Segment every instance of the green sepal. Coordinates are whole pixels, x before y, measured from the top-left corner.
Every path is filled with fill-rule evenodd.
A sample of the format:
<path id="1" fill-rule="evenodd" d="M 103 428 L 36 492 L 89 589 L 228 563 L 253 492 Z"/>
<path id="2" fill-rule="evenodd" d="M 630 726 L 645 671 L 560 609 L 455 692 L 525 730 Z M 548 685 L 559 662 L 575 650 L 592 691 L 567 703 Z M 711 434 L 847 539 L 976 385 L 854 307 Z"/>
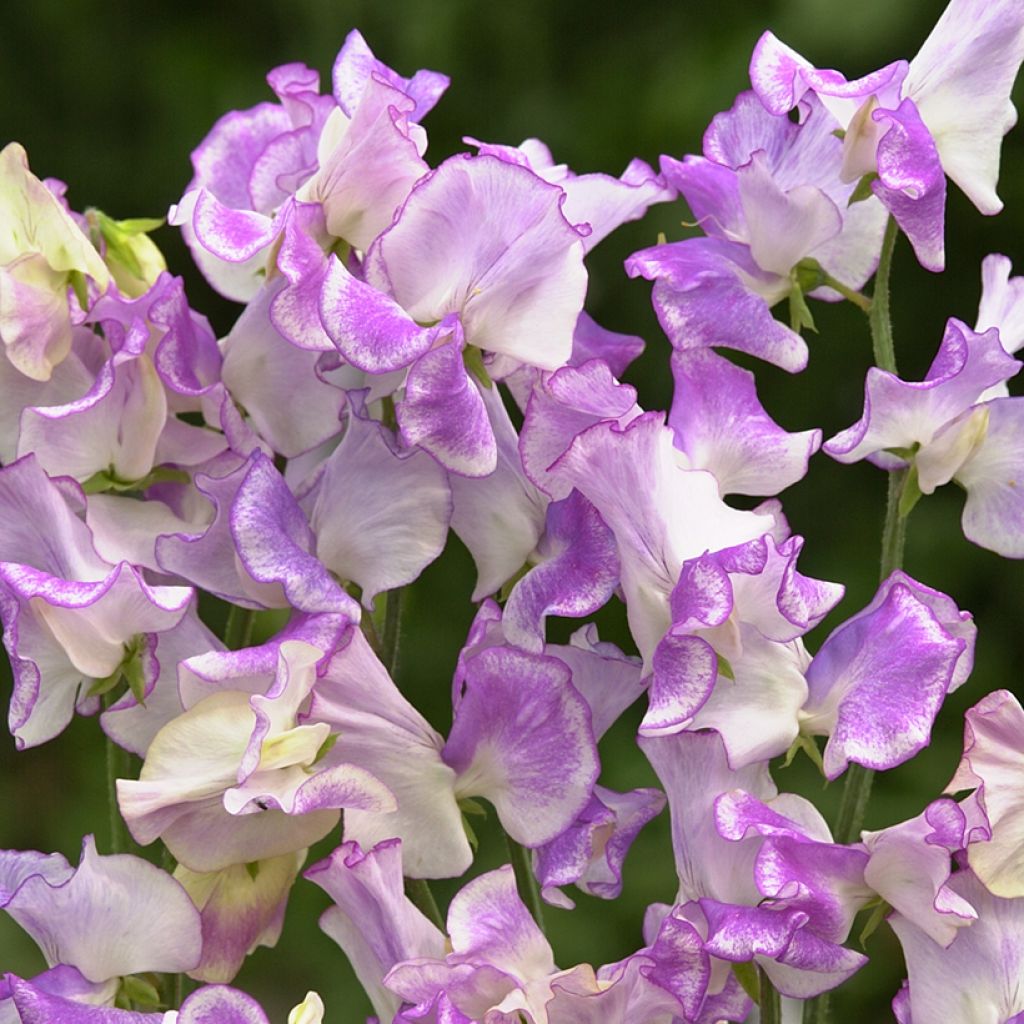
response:
<path id="1" fill-rule="evenodd" d="M 879 178 L 878 172 L 870 172 L 861 177 L 857 185 L 851 194 L 847 202 L 848 207 L 871 198 L 874 194 L 872 188 L 873 182 Z"/>
<path id="2" fill-rule="evenodd" d="M 735 681 L 735 674 L 730 662 L 720 653 L 716 652 L 717 666 L 717 674 L 732 681 Z"/>
<path id="3" fill-rule="evenodd" d="M 884 451 L 908 462 L 912 461 L 914 457 L 920 448 L 920 442 L 915 442 L 911 447 L 893 447 L 884 449 Z"/>
<path id="4" fill-rule="evenodd" d="M 461 814 L 461 820 L 462 826 L 468 842 L 475 856 L 479 846 L 479 840 L 473 828 L 465 814 Z"/>
<path id="5" fill-rule="evenodd" d="M 477 800 L 470 798 L 463 798 L 458 800 L 458 805 L 463 814 L 468 815 L 486 818 L 488 813 L 485 807 Z"/>
<path id="6" fill-rule="evenodd" d="M 898 514 L 901 519 L 906 518 L 923 495 L 919 485 L 917 468 L 916 464 L 911 466 L 904 481 L 900 494 L 898 506 Z"/>
<path id="7" fill-rule="evenodd" d="M 260 872 L 260 865 L 258 861 L 254 861 L 245 863 L 246 871 L 252 881 L 256 881 Z"/>
<path id="8" fill-rule="evenodd" d="M 732 967 L 732 972 L 745 992 L 757 1004 L 760 999 L 760 985 L 756 967 L 752 961 L 745 962 L 733 962 Z"/>
<path id="9" fill-rule="evenodd" d="M 97 472 L 81 485 L 85 495 L 101 494 L 111 492 L 120 494 L 134 492 L 140 492 L 155 484 L 165 482 L 186 483 L 190 482 L 189 474 L 185 471 L 166 466 L 157 466 L 144 477 L 138 480 L 128 481 L 117 477 L 112 468 Z"/>
<path id="10" fill-rule="evenodd" d="M 825 775 L 822 754 L 814 738 L 804 733 L 800 732 L 786 753 L 782 766 L 784 768 L 790 766 L 798 753 L 802 750 L 815 765 L 824 777 Z"/>
<path id="11" fill-rule="evenodd" d="M 806 294 L 826 284 L 828 279 L 827 273 L 817 260 L 810 257 L 803 258 L 793 267 L 790 276 L 795 286 L 802 294 Z"/>
<path id="12" fill-rule="evenodd" d="M 858 937 L 858 941 L 862 949 L 866 949 L 866 943 L 880 925 L 892 908 L 887 902 L 879 898 L 876 902 L 869 902 L 863 909 L 872 908 L 871 913 L 864 925 Z"/>
<path id="13" fill-rule="evenodd" d="M 159 991 L 154 984 L 145 977 L 138 975 L 130 975 L 122 978 L 118 994 L 119 998 L 123 997 L 132 1006 L 154 1009 L 162 1005 Z"/>
<path id="14" fill-rule="evenodd" d="M 145 696 L 146 684 L 142 659 L 137 655 L 141 652 L 137 651 L 122 665 L 121 671 L 131 693 L 140 706 L 145 707 Z"/>
<path id="15" fill-rule="evenodd" d="M 98 209 L 88 211 L 87 216 L 106 243 L 107 256 L 121 265 L 134 277 L 144 280 L 146 272 L 141 263 L 132 239 L 139 235 L 144 235 L 164 225 L 164 220 L 152 218 L 132 218 L 119 221 L 115 220 Z"/>
<path id="16" fill-rule="evenodd" d="M 795 333 L 801 333 L 805 328 L 817 333 L 817 329 L 811 312 L 805 300 L 804 295 L 799 286 L 795 284 L 789 294 L 790 326 Z"/>
<path id="17" fill-rule="evenodd" d="M 846 130 L 839 128 L 832 130 L 831 134 L 835 137 L 841 140 L 844 140 L 846 136 Z"/>
<path id="18" fill-rule="evenodd" d="M 340 733 L 330 733 L 318 749 L 310 767 L 314 766 L 320 762 L 333 748 L 339 739 Z"/>
<path id="19" fill-rule="evenodd" d="M 493 383 L 484 364 L 482 350 L 472 345 L 467 345 L 463 350 L 463 360 L 467 371 L 475 377 L 482 386 L 488 389 L 493 388 Z"/>

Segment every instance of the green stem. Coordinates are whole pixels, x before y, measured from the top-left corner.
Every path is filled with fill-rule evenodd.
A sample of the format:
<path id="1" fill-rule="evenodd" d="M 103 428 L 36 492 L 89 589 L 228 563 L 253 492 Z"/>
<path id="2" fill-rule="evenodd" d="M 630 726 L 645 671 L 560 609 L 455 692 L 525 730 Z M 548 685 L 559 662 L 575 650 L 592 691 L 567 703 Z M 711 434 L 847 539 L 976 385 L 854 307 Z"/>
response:
<path id="1" fill-rule="evenodd" d="M 871 304 L 869 319 L 875 362 L 878 367 L 893 373 L 897 372 L 890 313 L 890 288 L 889 283 L 893 254 L 898 233 L 898 227 L 894 218 L 890 216 L 884 236 Z"/>
<path id="2" fill-rule="evenodd" d="M 844 284 L 826 272 L 823 276 L 823 284 L 835 291 L 866 313 L 870 313 L 873 304 L 872 299 Z"/>
<path id="3" fill-rule="evenodd" d="M 506 840 L 520 898 L 526 906 L 540 929 L 544 931 L 543 906 L 538 885 L 533 871 L 530 851 L 518 843 L 506 834 Z"/>
<path id="4" fill-rule="evenodd" d="M 382 660 L 389 674 L 393 676 L 397 667 L 400 629 L 401 623 L 403 596 L 404 592 L 402 588 L 386 592 L 385 601 L 386 601 L 383 626 L 380 639 Z"/>
<path id="5" fill-rule="evenodd" d="M 761 1024 L 781 1024 L 782 1019 L 781 1012 L 781 1002 L 779 994 L 763 969 L 759 966 L 758 971 L 760 1000 L 759 1000 Z"/>
<path id="6" fill-rule="evenodd" d="M 117 778 L 129 778 L 129 768 L 128 753 L 107 737 L 105 741 L 107 794 L 109 821 L 109 833 L 110 851 L 113 855 L 126 852 L 129 846 L 127 830 L 119 810 L 116 784 Z M 113 692 L 103 695 L 104 708 L 115 702 Z"/>
<path id="7" fill-rule="evenodd" d="M 890 216 L 885 233 L 869 313 L 869 320 L 875 365 L 891 373 L 896 373 L 897 369 L 890 312 L 890 275 L 898 228 L 895 219 Z M 847 769 L 838 813 L 833 830 L 835 842 L 848 845 L 859 840 L 873 783 L 874 771 L 857 764 L 851 764 Z M 900 513 L 900 500 L 909 473 L 907 469 L 889 471 L 886 511 L 881 543 L 880 578 L 883 582 L 894 571 L 902 567 L 907 516 Z M 803 1024 L 827 1024 L 831 1021 L 829 992 L 805 1002 Z"/>
<path id="8" fill-rule="evenodd" d="M 230 650 L 238 650 L 250 646 L 255 613 L 252 609 L 248 609 L 232 604 L 229 611 L 225 627 L 224 642 Z"/>
<path id="9" fill-rule="evenodd" d="M 446 932 L 445 924 L 434 896 L 426 879 L 415 879 L 406 877 L 405 882 L 405 893 L 412 903 L 433 923 L 443 932 Z"/>

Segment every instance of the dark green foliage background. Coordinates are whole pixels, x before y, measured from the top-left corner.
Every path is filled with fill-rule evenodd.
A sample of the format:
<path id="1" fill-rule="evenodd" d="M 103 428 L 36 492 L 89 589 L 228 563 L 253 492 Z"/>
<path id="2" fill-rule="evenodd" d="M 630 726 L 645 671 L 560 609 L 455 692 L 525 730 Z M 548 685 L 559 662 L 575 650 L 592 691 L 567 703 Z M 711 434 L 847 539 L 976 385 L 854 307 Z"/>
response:
<path id="1" fill-rule="evenodd" d="M 747 84 L 746 67 L 754 41 L 767 26 L 819 65 L 840 67 L 852 77 L 915 52 L 944 5 L 937 2 L 802 0 L 718 4 L 520 0 L 503 4 L 464 0 L 322 0 L 149 3 L 38 0 L 5 6 L 0 48 L 0 141 L 23 141 L 35 173 L 66 179 L 74 207 L 96 205 L 115 216 L 160 216 L 191 178 L 187 154 L 223 112 L 271 98 L 262 76 L 274 65 L 298 59 L 319 68 L 328 82 L 331 63 L 348 29 L 358 25 L 379 57 L 404 73 L 427 66 L 450 73 L 453 87 L 426 121 L 434 164 L 460 148 L 462 135 L 510 144 L 537 135 L 576 170 L 619 173 L 631 158 L 699 152 L 702 129 Z M 907 570 L 974 612 L 980 629 L 975 674 L 943 709 L 932 746 L 912 762 L 879 778 L 866 825 L 875 829 L 915 814 L 946 785 L 960 753 L 962 712 L 992 688 L 1020 689 L 1022 566 L 971 546 L 959 532 L 960 495 L 948 487 L 914 511 L 907 552 Z M 893 294 L 897 354 L 904 376 L 920 378 L 935 351 L 948 315 L 974 323 L 982 256 L 1004 251 L 1024 267 L 1024 144 L 1015 132 L 1005 142 L 1000 190 L 1008 212 L 985 219 L 951 186 L 947 224 L 948 271 L 936 277 L 918 268 L 903 240 L 897 250 Z M 103 749 L 96 721 L 78 719 L 64 735 L 41 748 L 16 754 L 9 738 L 0 740 L 0 847 L 61 851 L 75 860 L 82 834 L 95 831 L 107 850 Z M 847 584 L 847 598 L 809 644 L 815 650 L 831 627 L 863 606 L 874 593 L 885 479 L 867 463 L 845 468 L 819 454 L 806 479 L 782 496 L 793 530 L 806 536 L 803 571 Z M 820 334 L 810 337 L 811 366 L 796 378 L 758 363 L 759 386 L 765 406 L 790 430 L 820 425 L 827 436 L 858 418 L 871 348 L 863 316 L 851 307 L 813 305 Z M 427 570 L 408 595 L 398 683 L 443 732 L 449 725 L 448 682 L 471 616 L 472 563 L 454 536 L 442 559 Z M 314 925 L 327 899 L 310 884 L 297 885 L 279 949 L 257 951 L 238 979 L 280 1023 L 309 987 L 323 994 L 331 1024 L 362 1020 L 369 1009 L 341 953 Z M 613 904 L 581 897 L 576 913 L 549 911 L 549 928 L 559 965 L 616 960 L 638 947 L 643 910 L 652 900 L 672 901 L 675 888 L 666 815 L 643 832 L 627 862 L 625 895 Z M 666 408 L 671 399 L 668 349 L 650 309 L 648 283 L 626 279 L 621 260 L 662 233 L 683 238 L 688 211 L 677 202 L 612 235 L 592 256 L 588 309 L 603 325 L 647 338 L 648 351 L 629 374 L 647 408 Z M 835 998 L 840 1021 L 892 1019 L 887 1005 L 903 974 L 897 945 L 884 927 L 868 945 L 874 961 Z M 207 289 L 173 229 L 156 234 L 173 271 L 184 274 L 193 304 L 224 334 L 238 311 Z M 634 710 L 604 742 L 605 782 L 618 788 L 651 783 L 654 778 L 630 739 L 639 716 Z M 0 920 L 0 968 L 31 976 L 43 967 L 40 955 L 4 916 Z M 776 772 L 780 786 L 799 789 L 833 813 L 840 784 L 824 789 L 806 765 Z M 602 612 L 602 634 L 628 645 L 621 606 Z M 477 868 L 501 862 L 502 845 L 485 823 Z M 337 841 L 332 836 L 310 855 L 323 857 Z M 203 609 L 214 623 L 223 611 L 212 603 Z M 565 637 L 573 624 L 558 623 L 554 632 Z M 437 886 L 446 898 L 457 886 Z"/>

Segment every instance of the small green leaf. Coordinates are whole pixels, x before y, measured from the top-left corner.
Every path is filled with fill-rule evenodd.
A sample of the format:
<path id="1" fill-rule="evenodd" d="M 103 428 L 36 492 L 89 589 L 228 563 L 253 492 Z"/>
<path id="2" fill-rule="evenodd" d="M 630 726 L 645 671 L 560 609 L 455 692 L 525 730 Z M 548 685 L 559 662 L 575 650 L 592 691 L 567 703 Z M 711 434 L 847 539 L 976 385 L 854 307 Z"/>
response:
<path id="1" fill-rule="evenodd" d="M 757 1004 L 760 998 L 760 986 L 756 967 L 753 962 L 733 962 L 732 967 L 733 973 L 739 983 L 748 996 Z"/>
<path id="2" fill-rule="evenodd" d="M 829 276 L 816 259 L 808 257 L 799 261 L 792 270 L 790 276 L 795 286 L 804 294 L 808 293 L 825 284 Z"/>
<path id="3" fill-rule="evenodd" d="M 871 198 L 874 194 L 871 186 L 874 181 L 878 179 L 878 172 L 870 172 L 862 177 L 859 181 L 856 187 L 850 196 L 847 203 L 848 207 Z"/>
<path id="4" fill-rule="evenodd" d="M 144 977 L 137 975 L 130 975 L 122 978 L 120 993 L 133 1005 L 149 1008 L 155 1008 L 161 1005 L 160 995 L 154 984 Z"/>

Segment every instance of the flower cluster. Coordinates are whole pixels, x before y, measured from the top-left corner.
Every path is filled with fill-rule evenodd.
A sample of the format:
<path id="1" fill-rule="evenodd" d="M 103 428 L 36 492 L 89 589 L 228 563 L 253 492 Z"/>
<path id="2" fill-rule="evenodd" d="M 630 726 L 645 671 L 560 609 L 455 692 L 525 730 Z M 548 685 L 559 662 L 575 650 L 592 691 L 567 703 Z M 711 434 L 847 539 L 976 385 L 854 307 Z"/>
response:
<path id="1" fill-rule="evenodd" d="M 62 183 L 35 177 L 19 144 L 0 151 L 0 518 L 0 614 L 15 679 L 7 724 L 19 750 L 52 741 L 77 714 L 96 715 L 109 743 L 139 759 L 113 788 L 123 831 L 107 856 L 87 837 L 77 869 L 58 854 L 0 851 L 0 905 L 41 948 L 46 970 L 0 981 L 0 1022 L 79 1024 L 267 1022 L 262 1008 L 230 984 L 253 949 L 278 942 L 292 886 L 311 880 L 331 897 L 320 927 L 347 955 L 382 1024 L 712 1024 L 791 1014 L 828 1014 L 824 996 L 868 962 L 848 941 L 858 913 L 887 917 L 906 954 L 908 981 L 893 1003 L 902 1024 L 1024 1020 L 1024 853 L 1024 709 L 1006 690 L 987 695 L 969 712 L 963 760 L 947 789 L 917 817 L 876 832 L 860 831 L 867 782 L 925 748 L 946 695 L 969 681 L 977 630 L 957 601 L 902 571 L 899 539 L 916 501 L 952 479 L 966 489 L 965 536 L 1008 557 L 1024 557 L 1024 400 L 1007 392 L 1024 338 L 1024 284 L 1002 255 L 987 258 L 976 327 L 951 319 L 924 382 L 897 377 L 886 310 L 891 249 L 902 231 L 925 268 L 942 270 L 946 176 L 985 213 L 995 213 L 1000 140 L 1015 119 L 1008 93 L 1024 55 L 1024 8 L 1012 0 L 953 0 L 916 56 L 855 80 L 816 68 L 767 32 L 753 50 L 750 90 L 709 124 L 701 154 L 631 162 L 620 177 L 570 171 L 536 138 L 515 146 L 477 141 L 432 167 L 423 122 L 449 83 L 433 70 L 402 77 L 351 32 L 322 91 L 318 73 L 296 63 L 269 72 L 274 100 L 222 116 L 192 155 L 194 178 L 169 214 L 210 285 L 243 309 L 219 341 L 147 235 L 157 223 L 71 209 Z M 808 637 L 843 598 L 842 585 L 805 576 L 778 494 L 802 478 L 818 448 L 843 463 L 866 458 L 890 473 L 892 501 L 878 593 L 819 639 Z M 819 428 L 788 432 L 760 404 L 754 375 L 717 351 L 732 348 L 795 373 L 808 364 L 809 298 L 853 302 L 868 312 L 879 365 L 868 372 L 862 420 L 824 443 Z M 585 312 L 589 251 L 623 224 L 682 196 L 705 234 L 634 252 L 625 270 L 653 282 L 653 304 L 670 345 L 675 394 L 669 411 L 643 409 L 624 374 L 645 343 L 601 327 Z M 393 681 L 401 592 L 441 555 L 451 529 L 476 562 L 475 619 L 455 662 L 447 736 L 435 729 Z M 648 909 L 633 953 L 615 964 L 557 967 L 540 907 L 574 908 L 568 888 L 614 900 L 633 839 L 667 804 L 679 890 Z M 661 784 L 620 793 L 603 784 L 599 741 L 639 701 L 638 744 Z M 834 834 L 810 799 L 778 790 L 768 763 L 803 752 L 848 794 Z M 441 917 L 428 883 L 471 873 L 483 800 L 509 840 L 510 864 L 468 878 Z M 593 617 L 608 606 L 625 610 L 628 650 L 600 639 Z M 198 594 L 231 610 L 221 637 L 199 617 Z M 288 1024 L 318 1024 L 326 1010 L 314 992 L 292 1010 Z M 548 618 L 581 620 L 567 644 L 550 640 Z M 329 836 L 341 845 L 304 871 L 309 848 Z M 159 841 L 164 869 L 140 855 Z M 770 308 L 788 298 L 788 325 Z"/>

